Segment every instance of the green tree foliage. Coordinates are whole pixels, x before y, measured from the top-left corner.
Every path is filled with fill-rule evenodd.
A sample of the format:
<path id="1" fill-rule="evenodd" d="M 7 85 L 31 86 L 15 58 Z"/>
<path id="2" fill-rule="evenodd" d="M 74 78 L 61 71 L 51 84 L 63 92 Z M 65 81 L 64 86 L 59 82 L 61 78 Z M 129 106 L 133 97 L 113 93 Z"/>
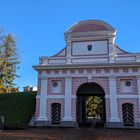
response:
<path id="1" fill-rule="evenodd" d="M 0 93 L 5 93 L 14 91 L 14 88 L 15 90 L 16 92 L 16 89 L 14 87 L 14 83 L 13 82 L 16 76 L 17 64 L 19 64 L 19 61 L 18 56 L 16 50 L 16 46 L 13 36 L 10 34 L 6 35 L 2 35 L 2 33 L 0 33 Z"/>
<path id="2" fill-rule="evenodd" d="M 97 96 L 90 96 L 92 97 L 88 97 L 86 101 L 86 113 L 88 118 L 99 118 L 99 120 L 102 116 L 102 114 L 103 102 L 101 98 Z"/>

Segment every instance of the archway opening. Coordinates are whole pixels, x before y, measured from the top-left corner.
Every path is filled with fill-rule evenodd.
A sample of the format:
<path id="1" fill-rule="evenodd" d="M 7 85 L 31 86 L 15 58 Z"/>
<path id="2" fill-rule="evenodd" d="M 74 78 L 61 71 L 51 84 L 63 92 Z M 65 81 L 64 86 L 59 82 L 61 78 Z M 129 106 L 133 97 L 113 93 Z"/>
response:
<path id="1" fill-rule="evenodd" d="M 95 83 L 85 83 L 80 86 L 77 91 L 77 122 L 79 127 L 104 127 L 105 121 L 106 123 L 105 100 L 105 93 L 102 87 L 99 85 Z"/>

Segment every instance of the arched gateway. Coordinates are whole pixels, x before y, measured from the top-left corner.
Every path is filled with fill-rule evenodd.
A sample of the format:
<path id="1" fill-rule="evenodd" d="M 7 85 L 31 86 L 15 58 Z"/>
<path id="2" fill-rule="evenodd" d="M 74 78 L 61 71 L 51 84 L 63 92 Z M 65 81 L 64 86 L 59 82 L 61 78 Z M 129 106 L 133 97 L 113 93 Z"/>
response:
<path id="1" fill-rule="evenodd" d="M 112 26 L 107 23 L 103 21 L 97 20 L 84 20 L 86 21 L 81 21 L 75 24 L 71 27 L 64 33 L 66 45 L 67 46 L 55 55 L 50 57 L 40 57 L 39 64 L 33 67 L 38 73 L 38 91 L 36 99 L 35 125 L 52 126 L 56 125 L 63 126 L 71 126 L 75 127 L 77 123 L 82 126 L 92 126 L 96 121 L 97 127 L 100 123 L 102 127 L 105 124 L 106 127 L 123 128 L 127 127 L 140 128 L 140 53 L 129 53 L 119 48 L 115 43 L 116 34 L 116 30 Z"/>
<path id="2" fill-rule="evenodd" d="M 106 123 L 105 99 L 105 93 L 103 89 L 100 85 L 97 84 L 92 82 L 87 82 L 89 83 L 85 83 L 80 86 L 77 91 L 77 104 L 76 108 L 77 112 L 76 115 L 77 122 L 79 126 L 92 126 L 94 122 L 94 126 L 104 126 L 105 121 Z M 96 121 L 96 125 L 95 123 Z"/>

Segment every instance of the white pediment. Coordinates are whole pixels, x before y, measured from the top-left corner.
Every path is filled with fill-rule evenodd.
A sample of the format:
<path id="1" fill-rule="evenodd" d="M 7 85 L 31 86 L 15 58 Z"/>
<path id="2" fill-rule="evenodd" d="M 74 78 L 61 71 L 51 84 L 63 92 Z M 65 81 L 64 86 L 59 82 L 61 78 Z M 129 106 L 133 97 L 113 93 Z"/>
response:
<path id="1" fill-rule="evenodd" d="M 136 62 L 140 62 L 140 54 L 135 54 L 129 53 L 121 49 L 117 46 L 115 44 L 116 31 L 112 26 L 105 22 L 97 20 L 89 20 L 85 21 L 82 21 L 69 28 L 64 34 L 65 35 L 66 47 L 60 51 L 60 52 L 55 55 L 51 57 L 41 57 L 40 60 L 40 65 L 55 65 L 53 66 L 65 65 L 90 64 L 106 64 L 111 63 L 109 64 L 116 63 L 123 63 Z"/>

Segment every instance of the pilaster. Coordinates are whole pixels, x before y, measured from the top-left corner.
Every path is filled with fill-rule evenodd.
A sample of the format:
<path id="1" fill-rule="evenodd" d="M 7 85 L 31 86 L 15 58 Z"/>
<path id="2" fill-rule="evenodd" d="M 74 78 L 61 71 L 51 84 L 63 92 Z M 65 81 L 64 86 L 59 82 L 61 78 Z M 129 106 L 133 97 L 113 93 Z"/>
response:
<path id="1" fill-rule="evenodd" d="M 114 37 L 110 38 L 109 39 L 109 61 L 110 63 L 114 63 L 115 61 L 115 57 L 114 59 L 115 55 L 114 44 Z"/>
<path id="2" fill-rule="evenodd" d="M 71 99 L 72 85 L 72 78 L 70 77 L 65 77 L 65 101 L 64 112 L 64 116 L 63 121 L 72 121 L 71 112 Z"/>
<path id="3" fill-rule="evenodd" d="M 139 115 L 140 113 L 140 76 L 135 77 L 137 78 L 137 85 L 138 93 L 139 105 Z M 140 123 L 140 118 L 139 121 Z"/>
<path id="4" fill-rule="evenodd" d="M 46 107 L 47 101 L 46 103 L 47 99 L 46 101 L 47 93 L 47 89 L 48 81 L 47 80 L 49 79 L 45 78 L 41 78 L 41 86 L 40 101 L 39 114 L 38 121 L 47 121 L 46 111 Z"/>
<path id="5" fill-rule="evenodd" d="M 120 122 L 120 119 L 118 117 L 118 110 L 117 97 L 116 82 L 116 77 L 114 76 L 110 76 L 109 79 L 109 84 L 110 98 L 110 112 L 111 110 L 110 114 L 111 112 L 110 122 Z"/>
<path id="6" fill-rule="evenodd" d="M 67 55 L 66 53 L 67 56 L 66 64 L 67 62 L 67 64 L 71 64 L 71 41 L 66 41 L 66 45 L 67 45 L 66 49 L 67 53 L 66 51 Z"/>

